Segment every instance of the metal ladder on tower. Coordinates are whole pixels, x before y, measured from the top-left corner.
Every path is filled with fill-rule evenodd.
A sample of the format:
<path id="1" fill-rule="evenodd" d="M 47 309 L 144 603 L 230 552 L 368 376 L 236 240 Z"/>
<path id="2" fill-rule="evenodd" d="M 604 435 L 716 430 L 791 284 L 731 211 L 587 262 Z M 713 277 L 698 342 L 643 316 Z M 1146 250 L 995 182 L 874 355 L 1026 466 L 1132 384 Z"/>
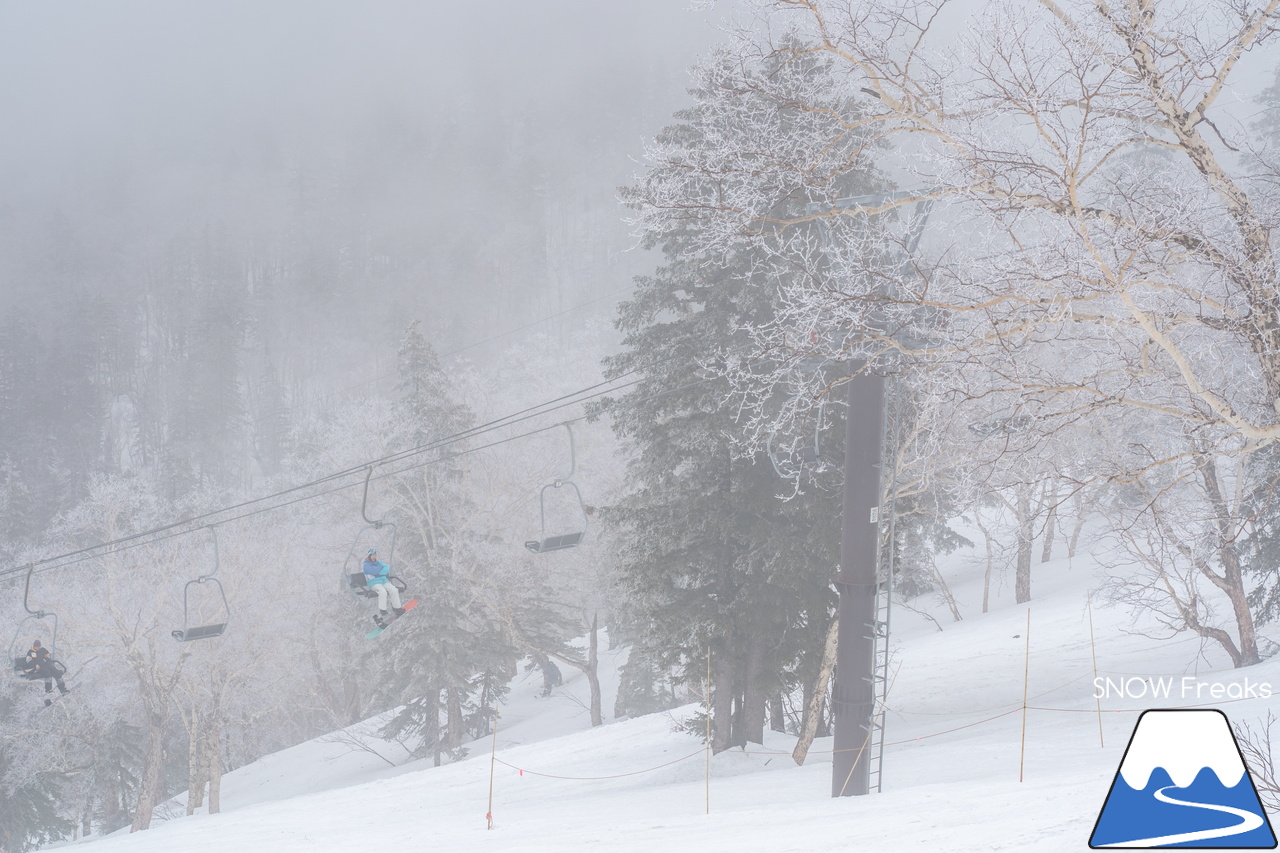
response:
<path id="1" fill-rule="evenodd" d="M 888 473 L 886 494 L 882 494 L 881 520 L 886 523 L 881 526 L 882 534 L 879 541 L 875 609 L 873 625 L 874 663 L 872 674 L 874 700 L 868 742 L 869 755 L 868 767 L 869 777 L 868 792 L 882 792 L 887 701 L 890 679 L 890 632 L 894 578 L 894 524 L 895 520 L 897 442 L 882 440 L 881 446 L 889 458 L 882 458 L 881 471 Z M 885 439 L 897 435 L 896 417 L 899 413 L 896 403 L 899 389 L 895 383 L 891 383 L 885 396 L 883 427 Z"/>
<path id="2" fill-rule="evenodd" d="M 892 585 L 891 574 L 887 574 L 878 580 L 876 594 L 876 611 L 874 624 L 874 653 L 875 657 L 873 673 L 874 702 L 868 747 L 870 751 L 869 760 L 869 791 L 879 793 L 882 789 L 887 694 L 889 685 L 889 630 L 892 600 Z"/>

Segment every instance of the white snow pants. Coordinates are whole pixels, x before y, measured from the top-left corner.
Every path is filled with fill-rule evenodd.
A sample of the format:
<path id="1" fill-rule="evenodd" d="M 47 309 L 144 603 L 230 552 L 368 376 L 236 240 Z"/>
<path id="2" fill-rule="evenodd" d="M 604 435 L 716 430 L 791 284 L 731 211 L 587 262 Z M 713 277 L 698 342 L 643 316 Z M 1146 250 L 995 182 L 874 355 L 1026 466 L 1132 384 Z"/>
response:
<path id="1" fill-rule="evenodd" d="M 392 607 L 399 608 L 402 606 L 398 589 L 389 582 L 386 582 L 381 584 L 377 584 L 372 587 L 377 596 L 379 611 L 387 611 L 388 596 L 390 596 Z"/>

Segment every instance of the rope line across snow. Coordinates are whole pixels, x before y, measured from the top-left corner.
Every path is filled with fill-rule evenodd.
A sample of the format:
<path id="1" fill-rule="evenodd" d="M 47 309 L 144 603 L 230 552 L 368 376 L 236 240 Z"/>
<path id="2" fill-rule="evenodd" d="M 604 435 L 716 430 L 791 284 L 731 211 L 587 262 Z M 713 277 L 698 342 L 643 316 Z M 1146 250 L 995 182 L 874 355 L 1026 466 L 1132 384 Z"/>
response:
<path id="1" fill-rule="evenodd" d="M 915 742 L 940 736 L 987 723 L 1021 711 L 1023 707 L 1018 707 L 1005 712 L 970 723 L 941 731 L 902 740 L 884 743 L 885 747 Z M 857 747 L 838 750 L 809 750 L 806 755 L 827 755 L 846 752 L 859 752 L 865 747 Z M 742 749 L 733 751 L 745 754 L 764 755 L 792 755 L 791 751 L 751 750 Z"/>
<path id="2" fill-rule="evenodd" d="M 646 769 L 603 776 L 571 776 L 535 771 L 495 758 L 496 762 L 525 774 L 547 778 L 577 781 L 600 781 L 622 778 L 644 774 L 685 761 L 706 753 L 706 746 L 681 757 Z M 977 721 L 916 737 L 887 742 L 883 746 L 895 746 L 918 742 L 971 728 L 1021 712 L 1024 708 L 1020 705 Z M 1061 708 L 1028 705 L 1026 710 L 1097 714 L 1097 709 L 1073 708 Z M 726 750 L 742 754 L 775 756 L 792 755 L 790 751 L 732 749 Z M 1214 702 L 1190 704 L 1176 707 L 1190 708 L 1214 706 L 1233 702 L 1250 701 L 1251 697 L 1236 699 L 1225 699 Z M 865 746 L 838 750 L 809 750 L 807 755 L 833 755 L 838 752 L 860 752 Z M 898 713 L 914 713 L 932 716 L 959 716 L 973 712 L 910 712 L 894 711 Z M 1138 713 L 1148 709 L 1138 708 L 1102 709 L 1102 713 Z M 1046 692 L 1051 693 L 1062 687 Z"/>
<path id="3" fill-rule="evenodd" d="M 530 770 L 507 762 L 501 759 L 495 758 L 496 762 L 519 771 L 523 774 L 528 774 L 548 778 L 579 781 L 597 781 L 615 779 L 644 774 L 673 765 L 697 756 L 703 755 L 707 748 L 703 747 L 687 755 L 650 768 L 624 773 L 602 776 L 572 776 L 553 774 Z"/>

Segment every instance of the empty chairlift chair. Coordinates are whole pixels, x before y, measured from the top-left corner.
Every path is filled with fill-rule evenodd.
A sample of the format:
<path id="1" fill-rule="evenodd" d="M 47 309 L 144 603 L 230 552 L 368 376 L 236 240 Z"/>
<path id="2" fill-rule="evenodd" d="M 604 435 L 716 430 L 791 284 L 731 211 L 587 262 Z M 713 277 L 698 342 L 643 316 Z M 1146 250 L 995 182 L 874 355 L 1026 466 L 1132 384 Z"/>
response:
<path id="1" fill-rule="evenodd" d="M 576 469 L 576 454 L 573 435 L 570 425 L 567 421 L 565 427 L 569 435 L 570 459 L 570 469 L 565 477 L 557 479 L 543 487 L 540 492 L 540 538 L 526 541 L 525 546 L 529 551 L 538 554 L 575 547 L 581 544 L 585 536 L 588 521 L 587 510 L 578 487 L 571 479 Z M 577 514 L 580 518 L 580 524 L 573 525 L 578 529 L 553 533 L 548 531 L 546 511 L 547 511 L 547 491 L 547 490 L 571 489 L 573 495 L 572 504 L 576 505 Z"/>
<path id="2" fill-rule="evenodd" d="M 214 567 L 211 573 L 188 582 L 184 588 L 184 610 L 183 628 L 170 632 L 174 639 L 180 642 L 188 642 L 219 637 L 224 633 L 229 621 L 229 607 L 223 586 L 215 576 L 219 570 L 220 561 L 215 527 L 209 526 L 213 541 Z M 210 584 L 216 589 L 221 600 L 221 621 L 214 621 L 201 625 L 191 626 L 190 596 L 191 586 Z"/>

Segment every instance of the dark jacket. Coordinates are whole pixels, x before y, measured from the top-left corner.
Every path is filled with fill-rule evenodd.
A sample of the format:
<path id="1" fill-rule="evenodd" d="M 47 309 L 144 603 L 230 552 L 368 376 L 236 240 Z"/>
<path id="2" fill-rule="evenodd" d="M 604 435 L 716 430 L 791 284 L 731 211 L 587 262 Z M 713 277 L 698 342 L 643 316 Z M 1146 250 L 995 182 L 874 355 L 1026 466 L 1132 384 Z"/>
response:
<path id="1" fill-rule="evenodd" d="M 33 672 L 52 671 L 51 663 L 52 659 L 49 650 L 43 646 L 39 648 L 31 648 L 26 656 L 26 669 Z"/>

